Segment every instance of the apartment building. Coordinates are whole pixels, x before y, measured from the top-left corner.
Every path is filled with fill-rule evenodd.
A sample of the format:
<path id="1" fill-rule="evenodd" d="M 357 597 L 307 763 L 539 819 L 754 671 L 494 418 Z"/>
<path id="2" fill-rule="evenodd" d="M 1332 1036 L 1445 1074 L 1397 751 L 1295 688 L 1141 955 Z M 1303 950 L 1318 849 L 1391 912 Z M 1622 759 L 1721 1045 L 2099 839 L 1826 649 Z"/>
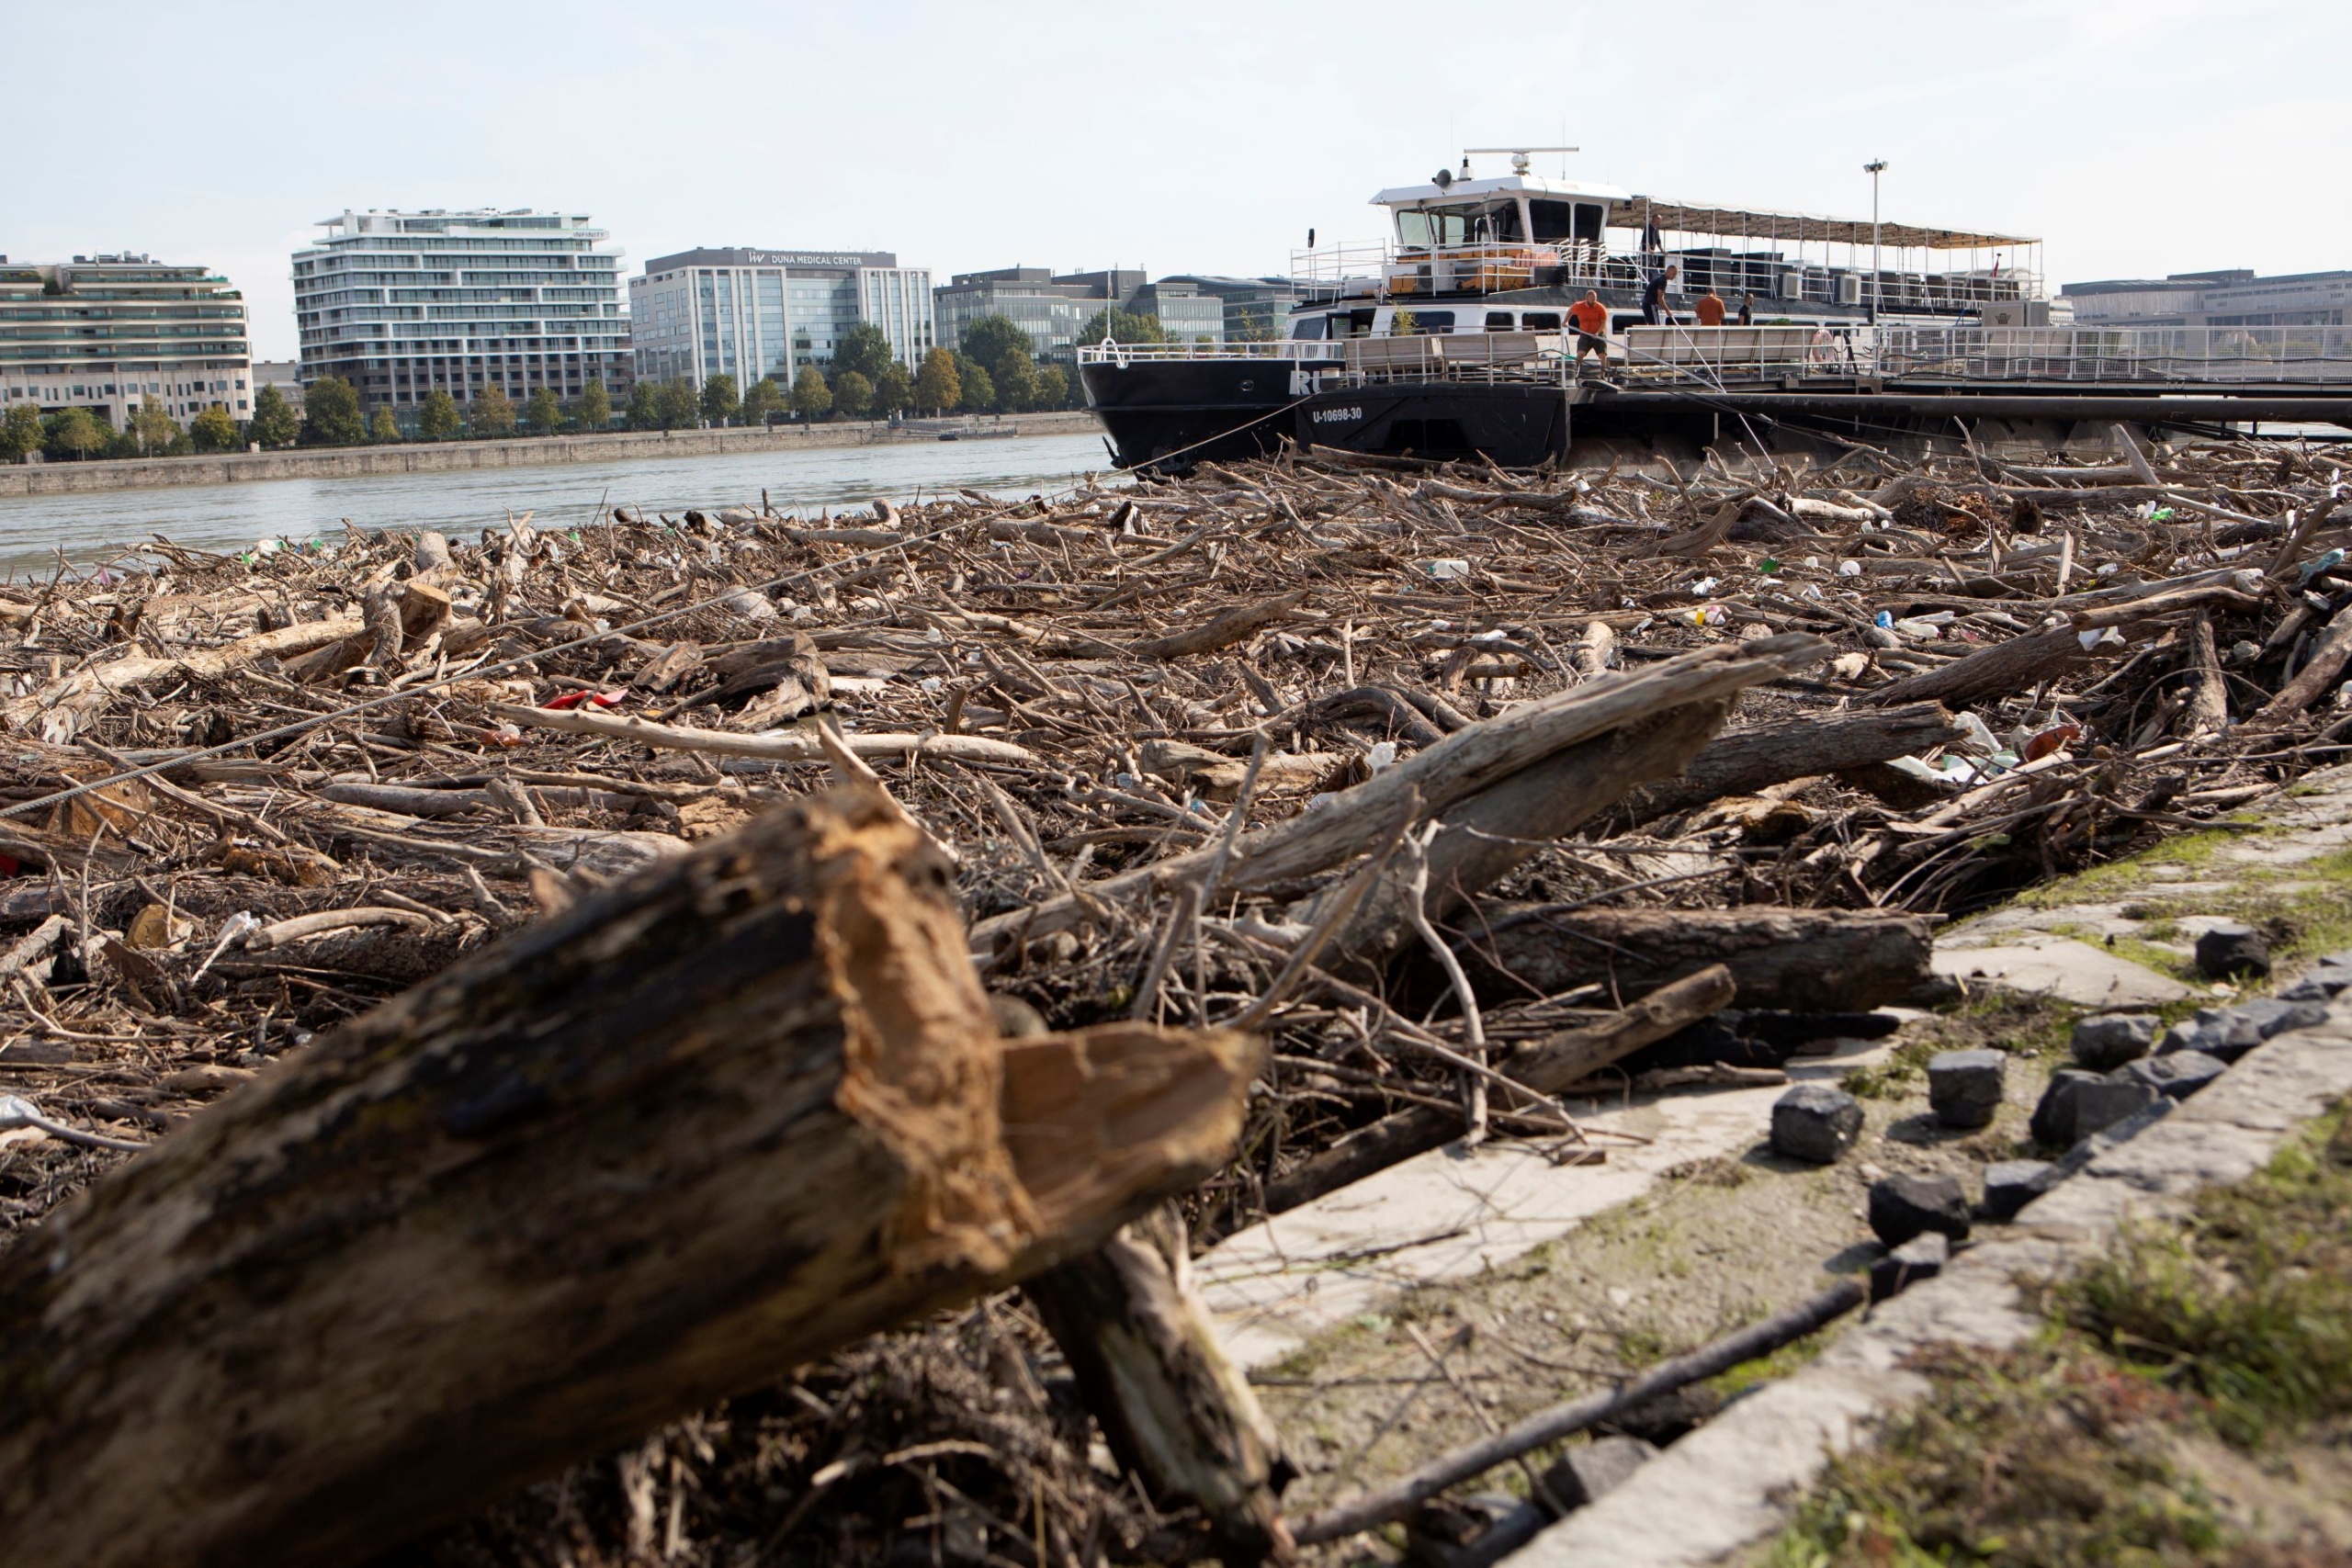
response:
<path id="1" fill-rule="evenodd" d="M 217 404 L 240 421 L 251 417 L 253 395 L 246 311 L 242 296 L 224 277 L 204 266 L 161 264 L 145 254 L 84 255 L 55 264 L 13 264 L 0 255 L 0 409 L 28 401 L 46 411 L 84 406 L 119 428 L 151 396 L 182 422 Z"/>
<path id="2" fill-rule="evenodd" d="M 292 258 L 302 379 L 306 387 L 329 375 L 354 385 L 368 413 L 385 405 L 406 416 L 435 389 L 448 392 L 462 407 L 493 386 L 517 403 L 543 386 L 568 402 L 592 382 L 601 381 L 617 404 L 632 383 L 633 361 L 620 282 L 621 250 L 584 214 L 515 210 L 348 211 L 322 220 L 322 236 Z"/>

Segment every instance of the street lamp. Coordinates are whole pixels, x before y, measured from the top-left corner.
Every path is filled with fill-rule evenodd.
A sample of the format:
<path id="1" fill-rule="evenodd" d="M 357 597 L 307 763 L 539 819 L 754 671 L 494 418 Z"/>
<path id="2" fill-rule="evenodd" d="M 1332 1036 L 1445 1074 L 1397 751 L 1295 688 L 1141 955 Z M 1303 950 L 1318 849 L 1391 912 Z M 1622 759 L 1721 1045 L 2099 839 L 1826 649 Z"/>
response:
<path id="1" fill-rule="evenodd" d="M 1880 177 L 1888 166 L 1883 159 L 1874 159 L 1864 165 L 1864 169 L 1872 178 L 1872 210 L 1873 262 L 1870 293 L 1869 323 L 1875 327 L 1878 320 L 1878 304 L 1881 284 Z"/>

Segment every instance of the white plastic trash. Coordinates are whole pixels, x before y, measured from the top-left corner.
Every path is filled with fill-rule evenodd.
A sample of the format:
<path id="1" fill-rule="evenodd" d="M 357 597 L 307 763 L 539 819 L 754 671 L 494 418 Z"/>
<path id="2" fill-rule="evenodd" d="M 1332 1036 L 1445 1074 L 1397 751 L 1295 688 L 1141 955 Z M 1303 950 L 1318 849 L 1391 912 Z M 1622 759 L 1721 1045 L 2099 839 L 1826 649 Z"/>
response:
<path id="1" fill-rule="evenodd" d="M 1471 564 L 1465 558 L 1438 558 L 1422 562 L 1421 566 L 1426 574 L 1434 580 L 1452 580 L 1468 577 Z"/>

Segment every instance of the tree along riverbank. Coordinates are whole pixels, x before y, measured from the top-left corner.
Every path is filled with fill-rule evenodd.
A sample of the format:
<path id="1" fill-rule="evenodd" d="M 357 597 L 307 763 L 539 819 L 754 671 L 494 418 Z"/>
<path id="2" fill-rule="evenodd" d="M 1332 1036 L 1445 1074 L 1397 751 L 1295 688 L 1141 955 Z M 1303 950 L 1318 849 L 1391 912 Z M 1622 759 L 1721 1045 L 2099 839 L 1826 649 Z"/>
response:
<path id="1" fill-rule="evenodd" d="M 272 451 L 0 467 L 0 498 L 191 485 L 210 485 L 303 478 L 328 478 L 544 466 L 645 458 L 700 457 L 870 445 L 933 442 L 951 434 L 978 437 L 1086 434 L 1099 428 L 1091 412 L 1067 411 L 994 419 L 912 421 L 895 426 L 879 422 L 849 422 L 723 429 L 701 429 Z"/>

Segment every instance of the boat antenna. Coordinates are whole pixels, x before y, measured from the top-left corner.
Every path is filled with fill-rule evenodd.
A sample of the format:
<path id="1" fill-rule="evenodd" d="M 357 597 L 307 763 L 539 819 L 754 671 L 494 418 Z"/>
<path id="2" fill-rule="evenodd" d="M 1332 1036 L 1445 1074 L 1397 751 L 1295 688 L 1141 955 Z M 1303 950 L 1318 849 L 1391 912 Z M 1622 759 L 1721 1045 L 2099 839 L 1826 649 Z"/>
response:
<path id="1" fill-rule="evenodd" d="M 1510 155 L 1513 173 L 1523 177 L 1530 174 L 1532 167 L 1532 154 L 1539 152 L 1555 152 L 1566 154 L 1579 152 L 1581 148 L 1573 146 L 1465 149 L 1464 173 L 1468 174 L 1468 154 Z M 1566 167 L 1564 161 L 1563 171 L 1565 176 Z"/>

